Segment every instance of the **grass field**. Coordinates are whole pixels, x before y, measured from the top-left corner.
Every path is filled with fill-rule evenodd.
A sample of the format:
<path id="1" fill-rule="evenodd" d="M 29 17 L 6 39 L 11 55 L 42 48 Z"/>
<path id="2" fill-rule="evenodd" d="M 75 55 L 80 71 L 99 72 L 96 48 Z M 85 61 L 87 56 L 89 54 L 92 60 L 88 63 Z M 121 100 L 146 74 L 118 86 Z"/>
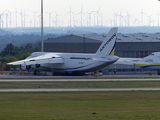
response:
<path id="1" fill-rule="evenodd" d="M 37 81 L 33 82 L 0 82 L 0 88 L 98 88 L 115 87 L 159 87 L 160 85 L 160 81 L 156 80 L 158 81 L 70 81 L 60 82 L 62 81 L 56 82 L 58 81 L 54 82 L 46 82 L 48 81 L 40 82 L 35 82 Z"/>
<path id="2" fill-rule="evenodd" d="M 5 92 L 0 93 L 0 120 L 156 120 L 160 119 L 160 91 L 121 91 L 113 92 Z M 0 82 L 0 89 L 3 88 L 89 88 L 124 87 L 159 87 L 160 83 L 157 78 L 157 81 L 97 81 L 92 81 L 84 82 L 86 81 L 64 82 L 46 82 L 48 81 L 42 82 Z"/>
<path id="3" fill-rule="evenodd" d="M 46 92 L 38 93 L 34 92 L 30 93 L 25 92 L 5 93 L 0 93 L 0 120 L 156 120 L 160 119 L 160 91 L 131 91 L 129 92 Z"/>

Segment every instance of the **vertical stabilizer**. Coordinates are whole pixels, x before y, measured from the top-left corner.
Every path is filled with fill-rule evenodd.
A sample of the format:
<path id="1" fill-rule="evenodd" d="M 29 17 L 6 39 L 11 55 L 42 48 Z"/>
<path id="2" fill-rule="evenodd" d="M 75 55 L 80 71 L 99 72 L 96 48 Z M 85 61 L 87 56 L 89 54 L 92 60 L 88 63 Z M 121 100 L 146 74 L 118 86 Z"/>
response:
<path id="1" fill-rule="evenodd" d="M 98 50 L 97 50 L 96 54 L 99 55 L 110 55 L 114 54 L 116 42 L 118 28 L 116 27 L 114 28 L 112 28 L 107 35 L 107 36 L 103 42 L 102 43 Z"/>

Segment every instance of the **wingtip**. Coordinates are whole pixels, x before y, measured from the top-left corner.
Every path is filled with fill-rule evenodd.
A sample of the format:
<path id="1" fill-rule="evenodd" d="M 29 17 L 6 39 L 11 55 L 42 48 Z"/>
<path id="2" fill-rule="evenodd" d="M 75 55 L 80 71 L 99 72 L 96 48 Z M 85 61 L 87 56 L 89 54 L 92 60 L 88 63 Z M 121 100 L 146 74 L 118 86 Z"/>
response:
<path id="1" fill-rule="evenodd" d="M 12 65 L 12 63 L 7 63 L 7 65 Z"/>

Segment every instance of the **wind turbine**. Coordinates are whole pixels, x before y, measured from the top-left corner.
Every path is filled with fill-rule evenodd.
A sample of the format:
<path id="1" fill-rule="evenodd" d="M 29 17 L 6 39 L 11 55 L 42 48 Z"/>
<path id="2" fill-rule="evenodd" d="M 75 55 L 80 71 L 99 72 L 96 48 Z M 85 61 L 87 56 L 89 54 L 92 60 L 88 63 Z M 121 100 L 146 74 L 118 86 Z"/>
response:
<path id="1" fill-rule="evenodd" d="M 114 15 L 114 22 L 115 20 L 114 25 L 115 26 L 117 26 L 117 18 L 118 14 L 116 13 L 112 14 Z"/>
<path id="2" fill-rule="evenodd" d="M 38 22 L 37 27 L 41 27 L 41 23 L 42 25 L 41 20 L 42 20 L 41 17 L 43 16 L 39 15 L 37 16 L 38 18 Z"/>
<path id="3" fill-rule="evenodd" d="M 80 12 L 76 14 L 81 14 L 81 28 L 83 25 L 83 17 L 82 19 L 83 15 L 85 15 L 83 12 L 83 7 L 81 7 L 81 12 Z"/>
<path id="4" fill-rule="evenodd" d="M 101 26 L 103 26 L 103 13 L 101 13 Z M 114 23 L 115 25 L 115 22 Z"/>
<path id="5" fill-rule="evenodd" d="M 143 8 L 141 14 L 140 12 L 141 18 L 141 22 L 143 27 L 143 15 L 146 13 L 143 12 Z"/>
<path id="6" fill-rule="evenodd" d="M 70 11 L 67 13 L 65 14 L 70 14 L 70 28 L 72 25 L 72 14 L 76 14 L 75 13 L 71 11 L 71 5 L 70 7 Z"/>
<path id="7" fill-rule="evenodd" d="M 96 14 L 93 13 L 94 17 L 94 26 L 96 26 Z M 93 10 L 93 12 L 94 12 L 94 11 Z"/>
<path id="8" fill-rule="evenodd" d="M 129 17 L 125 16 L 123 18 L 124 25 L 123 23 L 124 26 L 128 26 L 128 18 Z"/>
<path id="9" fill-rule="evenodd" d="M 151 17 L 153 15 L 150 15 L 149 17 L 148 15 L 149 25 L 150 27 L 151 25 L 151 21 L 152 23 Z"/>
<path id="10" fill-rule="evenodd" d="M 122 9 L 119 15 L 118 14 L 119 18 L 119 26 L 122 26 L 122 20 L 123 18 L 122 13 Z"/>
<path id="11" fill-rule="evenodd" d="M 32 20 L 29 21 L 30 27 L 32 27 Z"/>
<path id="12" fill-rule="evenodd" d="M 114 25 L 114 20 L 110 19 L 110 26 L 112 27 Z M 113 22 L 113 25 L 112 24 Z"/>
<path id="13" fill-rule="evenodd" d="M 151 25 L 154 26 L 155 21 L 153 16 L 153 20 L 150 21 L 154 24 Z"/>
<path id="14" fill-rule="evenodd" d="M 23 13 L 21 9 L 21 13 L 19 13 L 21 16 L 21 27 L 23 27 Z"/>
<path id="15" fill-rule="evenodd" d="M 29 16 L 27 14 L 26 15 L 24 10 L 24 16 L 23 14 L 24 18 L 24 26 L 22 27 L 27 27 L 25 26 L 26 20 L 25 16 Z"/>
<path id="16" fill-rule="evenodd" d="M 36 27 L 36 18 L 35 20 L 36 16 L 36 13 L 39 11 L 32 11 L 34 14 L 34 27 Z"/>
<path id="17" fill-rule="evenodd" d="M 130 26 L 130 19 L 131 15 L 129 14 L 127 10 L 126 9 L 127 17 L 127 26 Z"/>
<path id="18" fill-rule="evenodd" d="M 18 22 L 17 18 L 17 14 L 19 14 L 17 11 L 17 7 L 16 10 L 15 15 L 16 13 L 15 21 L 16 21 L 15 25 L 16 23 L 15 27 L 17 27 L 17 20 Z"/>
<path id="19" fill-rule="evenodd" d="M 62 23 L 62 27 L 64 27 L 64 23 L 65 23 L 63 19 L 62 18 L 61 25 Z"/>
<path id="20" fill-rule="evenodd" d="M 8 28 L 8 16 L 9 16 L 8 12 L 4 15 L 6 15 L 6 28 Z"/>
<path id="21" fill-rule="evenodd" d="M 51 27 L 51 16 L 54 11 L 53 11 L 49 13 L 47 12 L 46 12 L 49 16 L 49 27 Z"/>
<path id="22" fill-rule="evenodd" d="M 158 17 L 157 16 L 158 26 L 160 25 L 159 22 L 159 15 L 160 17 L 159 11 L 157 15 Z"/>
<path id="23" fill-rule="evenodd" d="M 54 19 L 55 21 L 55 27 L 58 27 L 58 16 L 60 16 L 62 15 L 58 15 L 56 11 L 55 10 L 55 14 L 56 14 Z"/>
<path id="24" fill-rule="evenodd" d="M 2 17 L 3 13 L 7 10 L 4 10 L 0 15 L 0 27 L 1 29 Z"/>
<path id="25" fill-rule="evenodd" d="M 137 22 L 139 20 L 135 17 L 134 16 L 133 26 L 137 26 Z"/>
<path id="26" fill-rule="evenodd" d="M 90 13 L 86 12 L 88 15 L 88 22 L 90 27 L 91 25 L 91 15 L 93 11 L 92 12 L 88 12 Z"/>
<path id="27" fill-rule="evenodd" d="M 10 12 L 9 10 L 10 19 L 9 24 L 10 22 L 10 27 L 12 27 L 12 13 L 13 13 L 15 12 Z"/>
<path id="28" fill-rule="evenodd" d="M 93 11 L 96 13 L 97 17 L 97 27 L 99 24 L 99 19 L 98 19 L 100 15 L 99 11 L 101 7 L 96 11 Z"/>

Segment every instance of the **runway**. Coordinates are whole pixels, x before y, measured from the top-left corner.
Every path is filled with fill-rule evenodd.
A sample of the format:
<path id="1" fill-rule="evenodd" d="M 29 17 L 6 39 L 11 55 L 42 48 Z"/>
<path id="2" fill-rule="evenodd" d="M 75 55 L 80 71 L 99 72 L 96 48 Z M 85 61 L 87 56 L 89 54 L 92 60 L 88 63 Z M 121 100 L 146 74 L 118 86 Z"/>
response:
<path id="1" fill-rule="evenodd" d="M 27 89 L 22 89 L 24 88 L 20 89 L 0 89 L 0 92 L 64 92 L 75 91 L 79 92 L 77 91 L 159 91 L 160 89 L 160 87 L 137 87 L 133 88 L 54 88 L 56 89 L 52 88 L 37 88 L 33 89 L 35 88 Z"/>
<path id="2" fill-rule="evenodd" d="M 23 88 L 19 89 L 13 88 L 15 89 L 10 88 L 4 89 L 5 88 L 0 88 L 0 92 L 53 92 L 76 91 L 159 91 L 160 89 L 160 87 L 136 87 L 130 88 L 132 87 L 129 87 L 125 88 Z M 111 78 L 103 79 L 105 78 L 89 79 L 78 79 L 80 78 L 73 79 L 69 77 L 69 78 L 54 79 L 50 78 L 45 79 L 45 78 L 38 77 L 35 79 L 36 78 L 22 79 L 23 78 L 17 79 L 6 78 L 4 79 L 0 79 L 0 83 L 3 82 L 55 82 L 60 81 L 58 82 L 77 81 L 159 81 L 160 79 L 158 78 L 135 78 L 137 79 L 133 78 L 131 79 L 127 78 L 121 79 L 123 78 Z"/>
<path id="3" fill-rule="evenodd" d="M 60 79 L 46 79 L 42 78 L 32 79 L 33 78 L 29 79 L 12 79 L 8 78 L 6 79 L 0 79 L 0 82 L 55 82 L 60 81 L 58 82 L 63 82 L 67 81 L 65 82 L 80 81 L 160 81 L 160 79 L 156 78 L 151 78 L 143 79 L 145 78 L 141 79 L 142 78 L 134 79 L 136 78 L 131 79 L 125 78 L 124 79 L 118 78 L 120 79 L 114 78 L 104 79 L 100 78 L 94 79 L 77 79 L 79 78 L 75 79 L 68 79 L 70 78 L 62 79 L 64 78 Z"/>

